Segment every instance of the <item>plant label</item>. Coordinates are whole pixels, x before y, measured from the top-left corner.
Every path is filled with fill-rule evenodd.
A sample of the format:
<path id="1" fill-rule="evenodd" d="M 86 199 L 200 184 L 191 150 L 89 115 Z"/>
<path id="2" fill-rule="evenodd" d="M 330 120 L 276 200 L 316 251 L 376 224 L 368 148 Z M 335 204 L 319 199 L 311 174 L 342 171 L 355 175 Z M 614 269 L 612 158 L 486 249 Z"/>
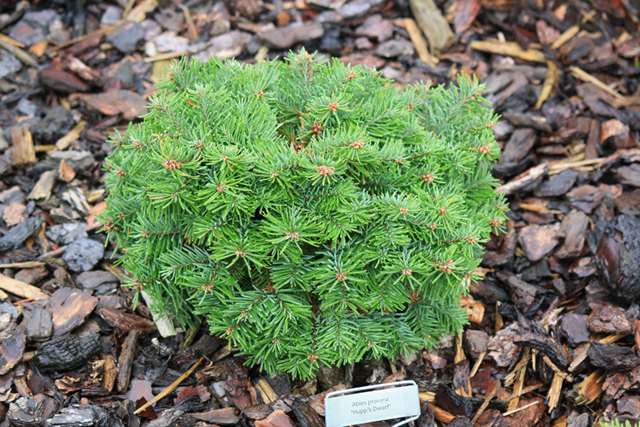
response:
<path id="1" fill-rule="evenodd" d="M 394 426 L 400 426 L 416 419 L 420 416 L 420 405 L 418 387 L 414 381 L 400 381 L 396 382 L 337 391 L 328 394 L 325 398 L 325 414 L 327 427 L 340 427 L 392 419 L 409 417 Z"/>

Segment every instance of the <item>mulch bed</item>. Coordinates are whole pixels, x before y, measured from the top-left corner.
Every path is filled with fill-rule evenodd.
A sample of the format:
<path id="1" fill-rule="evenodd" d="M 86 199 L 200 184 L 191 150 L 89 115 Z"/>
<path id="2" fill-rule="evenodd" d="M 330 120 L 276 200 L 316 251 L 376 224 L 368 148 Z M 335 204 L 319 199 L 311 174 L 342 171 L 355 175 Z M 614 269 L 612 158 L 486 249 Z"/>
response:
<path id="1" fill-rule="evenodd" d="M 417 425 L 582 427 L 616 418 L 640 422 L 640 151 L 637 140 L 640 123 L 640 40 L 637 1 L 450 0 L 434 3 L 430 0 L 258 0 L 162 2 L 154 0 L 3 2 L 0 7 L 0 418 L 3 425 L 30 426 L 323 426 L 323 396 L 330 390 L 408 379 L 418 382 L 423 411 Z M 478 272 L 482 278 L 460 302 L 469 311 L 470 323 L 461 334 L 440 340 L 439 348 L 392 360 L 368 361 L 341 368 L 323 367 L 313 380 L 304 382 L 247 369 L 225 341 L 207 335 L 206 326 L 186 332 L 149 310 L 143 298 L 134 306 L 135 290 L 121 286 L 125 272 L 114 263 L 118 255 L 106 240 L 96 216 L 105 208 L 102 162 L 111 149 L 107 137 L 145 112 L 146 101 L 174 58 L 185 55 L 202 59 L 215 56 L 249 62 L 281 56 L 302 46 L 348 63 L 374 66 L 399 86 L 422 80 L 438 84 L 452 82 L 459 72 L 473 75 L 486 84 L 488 98 L 502 118 L 494 130 L 504 152 L 493 170 L 510 202 L 506 233 L 492 237 Z"/>

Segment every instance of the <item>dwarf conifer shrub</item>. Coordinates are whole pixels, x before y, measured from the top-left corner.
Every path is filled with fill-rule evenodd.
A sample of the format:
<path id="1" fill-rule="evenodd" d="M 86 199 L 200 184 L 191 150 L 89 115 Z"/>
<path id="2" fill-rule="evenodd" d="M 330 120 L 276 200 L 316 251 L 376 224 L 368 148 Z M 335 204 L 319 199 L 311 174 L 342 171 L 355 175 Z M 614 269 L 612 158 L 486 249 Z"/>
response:
<path id="1" fill-rule="evenodd" d="M 342 364 L 435 346 L 438 337 L 460 328 L 466 317 L 458 302 L 481 259 L 481 245 L 504 220 L 504 202 L 494 191 L 496 182 L 489 173 L 490 163 L 500 155 L 492 131 L 496 118 L 481 96 L 481 85 L 465 77 L 449 89 L 415 85 L 399 91 L 376 71 L 332 61 L 318 63 L 304 51 L 283 61 L 243 65 L 235 61 L 179 62 L 150 100 L 150 112 L 123 136 L 114 137 L 115 149 L 105 163 L 107 169 L 108 207 L 102 216 L 105 229 L 123 251 L 122 264 L 133 276 L 130 285 L 151 295 L 158 309 L 173 313 L 188 327 L 200 316 L 207 317 L 212 333 L 228 338 L 248 359 L 270 372 L 283 370 L 302 377 L 310 377 L 320 362 Z"/>

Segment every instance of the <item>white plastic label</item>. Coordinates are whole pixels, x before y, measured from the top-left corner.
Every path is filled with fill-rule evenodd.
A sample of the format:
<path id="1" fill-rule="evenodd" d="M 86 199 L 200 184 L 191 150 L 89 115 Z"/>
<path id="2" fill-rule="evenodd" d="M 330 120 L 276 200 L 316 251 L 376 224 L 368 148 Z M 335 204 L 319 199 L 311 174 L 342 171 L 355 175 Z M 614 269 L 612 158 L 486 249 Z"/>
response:
<path id="1" fill-rule="evenodd" d="M 391 383 L 345 390 L 329 393 L 325 399 L 325 414 L 327 427 L 341 427 L 377 421 L 407 417 L 413 417 L 404 421 L 408 422 L 420 416 L 420 405 L 418 388 L 414 381 L 401 381 L 395 383 Z M 404 422 L 395 425 L 406 424 Z"/>

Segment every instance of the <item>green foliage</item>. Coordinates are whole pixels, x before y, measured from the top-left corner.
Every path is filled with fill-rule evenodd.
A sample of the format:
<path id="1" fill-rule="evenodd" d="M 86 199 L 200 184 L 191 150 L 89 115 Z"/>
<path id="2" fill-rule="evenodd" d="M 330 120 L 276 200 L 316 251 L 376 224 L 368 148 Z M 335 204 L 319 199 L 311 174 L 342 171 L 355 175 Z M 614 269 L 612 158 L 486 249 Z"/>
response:
<path id="1" fill-rule="evenodd" d="M 400 91 L 372 69 L 347 66 L 337 61 L 317 63 L 305 51 L 281 61 L 242 65 L 234 61 L 179 62 L 150 101 L 150 110 L 143 123 L 131 126 L 124 137 L 115 137 L 115 150 L 107 160 L 108 207 L 102 217 L 108 232 L 124 252 L 123 266 L 135 276 L 130 284 L 151 294 L 158 310 L 173 312 L 184 325 L 194 325 L 197 315 L 207 316 L 213 334 L 226 337 L 247 356 L 248 362 L 272 372 L 283 370 L 302 377 L 310 377 L 320 362 L 346 364 L 366 357 L 381 358 L 436 345 L 438 337 L 460 328 L 466 317 L 458 302 L 481 259 L 481 245 L 504 220 L 504 200 L 494 192 L 496 182 L 489 173 L 490 163 L 500 155 L 491 130 L 496 120 L 477 81 L 462 77 L 449 89 L 415 85 Z"/>
<path id="2" fill-rule="evenodd" d="M 640 424 L 638 424 L 632 425 L 630 421 L 628 419 L 627 421 L 623 423 L 618 419 L 614 419 L 611 423 L 599 423 L 601 427 L 640 427 Z"/>

